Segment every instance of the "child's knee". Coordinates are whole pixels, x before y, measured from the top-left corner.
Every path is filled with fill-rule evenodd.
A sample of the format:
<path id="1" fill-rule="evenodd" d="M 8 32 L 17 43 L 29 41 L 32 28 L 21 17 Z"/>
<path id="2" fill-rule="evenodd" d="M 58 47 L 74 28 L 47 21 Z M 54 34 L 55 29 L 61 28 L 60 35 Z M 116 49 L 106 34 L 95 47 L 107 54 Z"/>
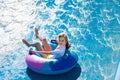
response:
<path id="1" fill-rule="evenodd" d="M 47 42 L 47 39 L 45 38 L 43 38 L 43 42 Z"/>
<path id="2" fill-rule="evenodd" d="M 38 42 L 36 42 L 36 45 L 40 45 L 40 43 Z"/>

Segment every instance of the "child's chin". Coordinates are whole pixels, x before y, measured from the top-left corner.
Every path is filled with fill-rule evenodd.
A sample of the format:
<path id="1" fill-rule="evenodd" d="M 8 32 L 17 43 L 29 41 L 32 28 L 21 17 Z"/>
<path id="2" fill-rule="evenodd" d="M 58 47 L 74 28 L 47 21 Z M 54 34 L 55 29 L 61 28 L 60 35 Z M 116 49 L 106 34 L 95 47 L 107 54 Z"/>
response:
<path id="1" fill-rule="evenodd" d="M 58 43 L 61 45 L 62 45 L 62 43 Z"/>

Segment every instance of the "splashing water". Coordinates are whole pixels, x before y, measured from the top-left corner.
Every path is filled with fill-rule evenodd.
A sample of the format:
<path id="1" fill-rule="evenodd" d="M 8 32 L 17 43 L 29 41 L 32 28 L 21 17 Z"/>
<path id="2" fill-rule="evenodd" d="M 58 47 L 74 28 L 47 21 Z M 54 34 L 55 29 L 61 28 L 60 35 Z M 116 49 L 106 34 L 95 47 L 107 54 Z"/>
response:
<path id="1" fill-rule="evenodd" d="M 24 60 L 25 54 L 28 50 L 28 46 L 27 48 L 23 43 L 22 45 L 21 39 L 25 38 L 26 39 L 30 42 L 32 42 L 36 41 L 34 30 L 35 26 L 39 29 L 39 33 L 43 36 L 47 38 L 48 40 L 55 39 L 59 33 L 64 32 L 69 36 L 69 41 L 71 42 L 72 46 L 70 49 L 75 51 L 78 55 L 79 56 L 79 60 L 78 62 L 81 67 L 82 72 L 81 73 L 77 80 L 114 80 L 114 79 L 119 61 L 120 51 L 120 41 L 119 43 L 120 35 L 120 13 L 119 8 L 120 10 L 120 4 L 119 0 L 110 0 L 106 1 L 106 0 L 101 1 L 95 0 L 97 1 L 79 0 L 59 0 L 61 1 L 55 0 L 0 0 L 0 55 L 0 80 L 14 80 L 22 79 L 20 80 L 28 79 L 26 80 L 31 79 L 27 76 L 26 71 L 27 67 Z"/>

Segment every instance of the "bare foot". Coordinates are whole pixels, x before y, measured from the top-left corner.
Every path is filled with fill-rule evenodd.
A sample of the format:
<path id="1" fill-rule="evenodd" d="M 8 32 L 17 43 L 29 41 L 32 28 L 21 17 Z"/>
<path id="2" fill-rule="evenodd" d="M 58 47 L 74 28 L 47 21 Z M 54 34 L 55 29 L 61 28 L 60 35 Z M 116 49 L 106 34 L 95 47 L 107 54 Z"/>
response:
<path id="1" fill-rule="evenodd" d="M 38 36 L 39 32 L 38 34 L 38 30 L 39 29 L 35 28 L 36 38 L 40 37 Z"/>
<path id="2" fill-rule="evenodd" d="M 29 47 L 31 45 L 24 39 L 22 39 L 22 41 L 25 45 Z"/>

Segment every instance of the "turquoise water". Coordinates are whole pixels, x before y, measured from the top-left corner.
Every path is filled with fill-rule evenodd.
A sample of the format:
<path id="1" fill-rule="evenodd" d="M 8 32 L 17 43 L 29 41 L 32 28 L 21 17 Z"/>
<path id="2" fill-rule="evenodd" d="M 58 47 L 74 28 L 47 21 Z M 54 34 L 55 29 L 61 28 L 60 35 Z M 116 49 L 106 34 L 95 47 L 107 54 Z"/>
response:
<path id="1" fill-rule="evenodd" d="M 120 37 L 120 1 L 118 0 L 91 0 L 93 1 L 85 0 L 59 0 L 61 1 L 55 0 L 26 0 L 28 1 L 20 0 L 0 0 L 0 55 L 0 80 L 55 80 L 108 80 L 114 80 L 117 68 L 119 62 L 120 52 L 120 41 L 119 43 Z M 26 39 L 30 42 L 39 41 L 35 39 L 34 30 L 35 26 L 39 29 L 39 33 L 43 36 L 47 38 L 48 40 L 55 39 L 59 33 L 64 32 L 69 36 L 69 41 L 71 42 L 72 46 L 70 49 L 78 54 L 79 58 L 78 65 L 69 72 L 61 75 L 51 76 L 41 75 L 33 72 L 27 68 L 24 58 L 29 48 L 22 44 L 21 39 L 25 38 Z"/>

